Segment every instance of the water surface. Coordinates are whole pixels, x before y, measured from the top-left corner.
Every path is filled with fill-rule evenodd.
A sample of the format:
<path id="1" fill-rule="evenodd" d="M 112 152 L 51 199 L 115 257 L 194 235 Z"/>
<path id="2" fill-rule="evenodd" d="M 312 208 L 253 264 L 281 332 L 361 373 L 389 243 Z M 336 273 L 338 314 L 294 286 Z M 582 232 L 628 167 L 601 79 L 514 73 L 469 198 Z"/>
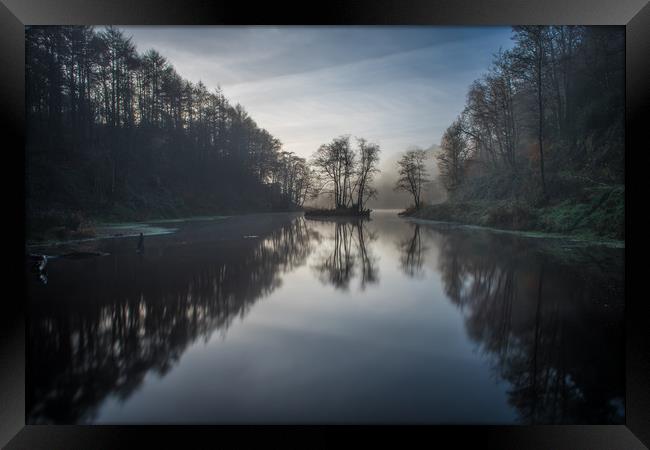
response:
<path id="1" fill-rule="evenodd" d="M 105 239 L 84 244 L 109 256 L 53 260 L 48 266 L 46 281 L 29 272 L 27 375 L 27 423 L 441 423 L 464 424 L 553 423 L 624 423 L 623 249 L 552 239 L 543 239 L 410 221 L 397 217 L 394 211 L 378 211 L 369 222 L 308 220 L 298 214 L 266 214 L 155 224 L 174 231 L 146 236 L 144 253 L 136 253 L 137 237 Z M 52 255 L 65 249 L 51 247 L 40 251 Z"/>

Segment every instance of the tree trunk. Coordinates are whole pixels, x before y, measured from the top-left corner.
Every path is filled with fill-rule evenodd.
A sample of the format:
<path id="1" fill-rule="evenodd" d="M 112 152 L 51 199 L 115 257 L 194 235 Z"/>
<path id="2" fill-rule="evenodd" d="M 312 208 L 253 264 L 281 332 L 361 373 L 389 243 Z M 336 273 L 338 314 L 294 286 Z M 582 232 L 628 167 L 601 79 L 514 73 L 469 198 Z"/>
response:
<path id="1" fill-rule="evenodd" d="M 539 114 L 538 137 L 540 160 L 540 169 L 543 195 L 546 199 L 546 189 L 544 167 L 543 137 L 543 127 L 544 121 L 542 91 L 542 57 L 541 53 L 542 51 L 541 44 L 539 44 L 538 49 L 539 53 L 538 58 L 537 71 L 538 105 Z"/>

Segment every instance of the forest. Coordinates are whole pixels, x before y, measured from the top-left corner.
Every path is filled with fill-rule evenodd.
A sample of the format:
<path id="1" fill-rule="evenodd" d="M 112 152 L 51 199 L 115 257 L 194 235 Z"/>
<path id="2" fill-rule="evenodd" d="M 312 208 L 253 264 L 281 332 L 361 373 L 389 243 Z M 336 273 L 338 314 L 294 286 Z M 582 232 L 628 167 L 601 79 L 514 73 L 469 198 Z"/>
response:
<path id="1" fill-rule="evenodd" d="M 133 42 L 116 27 L 95 28 L 87 26 L 26 27 L 27 204 L 28 237 L 81 237 L 92 233 L 92 221 L 141 220 L 252 212 L 300 210 L 314 198 L 326 199 L 331 209 L 307 209 L 307 215 L 369 215 L 368 202 L 377 196 L 374 179 L 378 172 L 380 146 L 358 137 L 353 144 L 349 135 L 342 135 L 316 149 L 309 161 L 283 149 L 281 140 L 259 127 L 240 104 L 232 105 L 220 90 L 183 79 L 165 57 L 153 49 L 139 54 Z M 624 33 L 621 27 L 585 26 L 516 26 L 512 28 L 513 47 L 497 52 L 485 74 L 470 85 L 463 110 L 444 133 L 434 156 L 439 172 L 431 179 L 426 167 L 432 152 L 417 149 L 406 151 L 395 167 L 398 176 L 395 190 L 409 193 L 413 203 L 403 214 L 422 218 L 510 229 L 582 234 L 590 237 L 624 239 L 624 87 Z M 431 186 L 446 190 L 446 201 L 431 205 Z"/>
<path id="2" fill-rule="evenodd" d="M 513 48 L 496 54 L 487 73 L 471 85 L 467 94 L 465 108 L 443 135 L 437 160 L 441 179 L 448 195 L 448 202 L 426 207 L 412 213 L 421 217 L 505 228 L 577 233 L 620 239 L 624 239 L 624 176 L 625 59 L 624 32 L 621 27 L 581 26 L 517 26 L 512 29 Z"/>
<path id="3" fill-rule="evenodd" d="M 138 53 L 133 42 L 116 27 L 97 29 L 87 26 L 27 26 L 26 31 L 26 104 L 27 212 L 28 236 L 37 237 L 53 230 L 59 236 L 89 233 L 91 220 L 138 220 L 249 211 L 291 210 L 301 207 L 306 197 L 308 168 L 305 159 L 283 150 L 281 142 L 267 131 L 259 127 L 240 104 L 232 105 L 219 89 L 210 92 L 203 83 L 184 80 L 164 56 L 154 50 Z"/>

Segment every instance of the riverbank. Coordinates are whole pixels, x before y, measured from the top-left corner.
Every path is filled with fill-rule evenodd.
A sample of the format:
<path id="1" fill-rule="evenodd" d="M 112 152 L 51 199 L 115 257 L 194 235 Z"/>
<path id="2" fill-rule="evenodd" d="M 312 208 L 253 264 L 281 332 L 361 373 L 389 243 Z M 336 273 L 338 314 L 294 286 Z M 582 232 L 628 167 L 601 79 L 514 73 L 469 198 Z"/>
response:
<path id="1" fill-rule="evenodd" d="M 158 227 L 152 227 L 146 224 L 160 224 L 191 220 L 209 220 L 237 215 L 261 213 L 288 212 L 296 212 L 296 210 L 239 210 L 233 209 L 214 211 L 203 209 L 197 211 L 183 210 L 170 210 L 166 211 L 156 210 L 144 211 L 116 210 L 101 214 L 85 213 L 76 211 L 49 209 L 33 213 L 26 218 L 26 245 L 38 245 L 52 242 L 73 241 L 80 241 L 114 236 L 110 233 L 116 232 L 115 236 L 119 236 L 142 232 L 146 235 L 159 233 Z M 139 229 L 143 227 L 148 229 Z"/>
<path id="2" fill-rule="evenodd" d="M 399 215 L 415 218 L 480 226 L 513 231 L 524 231 L 553 233 L 576 236 L 587 239 L 603 239 L 624 241 L 625 235 L 624 186 L 607 187 L 586 189 L 579 196 L 538 206 L 512 200 L 492 201 L 448 202 L 424 206 L 418 210 L 405 210 Z"/>

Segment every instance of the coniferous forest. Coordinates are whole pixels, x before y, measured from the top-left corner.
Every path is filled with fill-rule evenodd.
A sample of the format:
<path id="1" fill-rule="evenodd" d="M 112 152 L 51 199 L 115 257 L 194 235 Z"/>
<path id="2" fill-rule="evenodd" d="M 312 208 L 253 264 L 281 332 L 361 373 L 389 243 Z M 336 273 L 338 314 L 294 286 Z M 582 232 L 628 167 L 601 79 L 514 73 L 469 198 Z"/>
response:
<path id="1" fill-rule="evenodd" d="M 116 220 L 144 219 L 250 211 L 289 210 L 301 206 L 305 199 L 307 166 L 304 159 L 284 151 L 279 140 L 257 125 L 240 104 L 232 105 L 219 89 L 210 92 L 201 82 L 193 83 L 182 78 L 164 56 L 154 50 L 138 53 L 133 42 L 116 27 L 97 29 L 87 26 L 26 27 L 27 217 L 31 235 L 53 228 L 80 230 L 88 219 Z"/>

